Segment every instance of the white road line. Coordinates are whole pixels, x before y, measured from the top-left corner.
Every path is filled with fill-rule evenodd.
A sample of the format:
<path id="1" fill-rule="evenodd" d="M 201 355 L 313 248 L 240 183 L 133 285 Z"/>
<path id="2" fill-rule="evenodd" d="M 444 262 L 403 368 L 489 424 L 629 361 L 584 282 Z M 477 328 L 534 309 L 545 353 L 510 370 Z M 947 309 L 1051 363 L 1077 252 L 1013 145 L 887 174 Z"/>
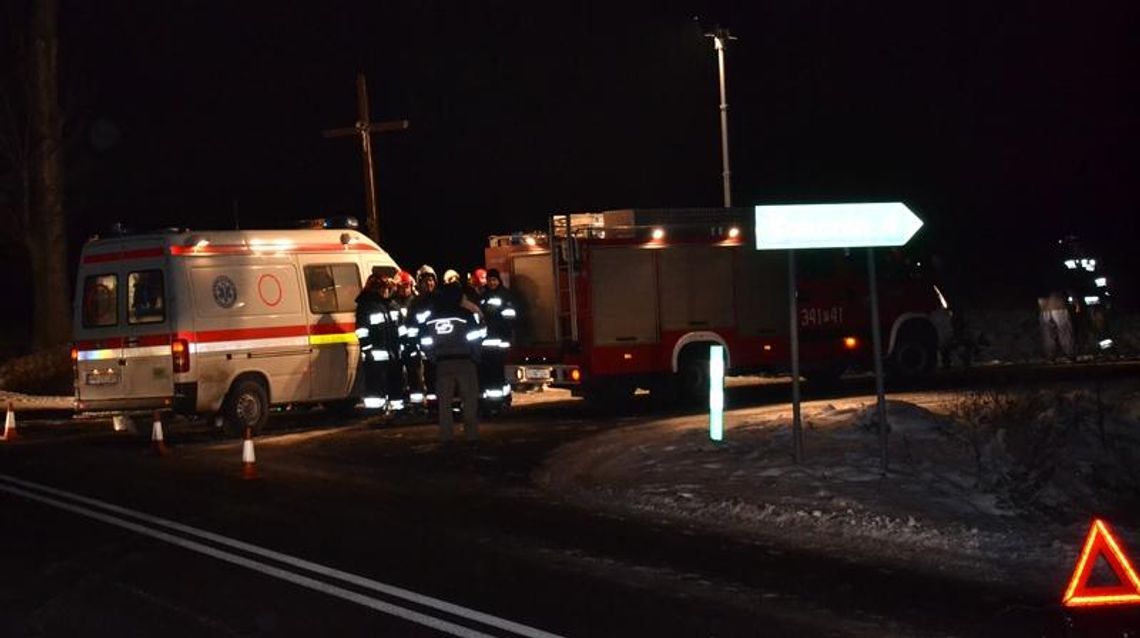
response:
<path id="1" fill-rule="evenodd" d="M 114 525 L 288 581 L 457 636 L 483 637 L 487 635 L 456 624 L 360 594 L 301 575 L 117 517 L 4 484 L 11 483 L 93 506 L 259 556 L 360 587 L 388 595 L 529 638 L 560 638 L 558 635 L 408 590 L 223 536 L 190 526 L 0 473 L 0 490 L 28 498 Z"/>

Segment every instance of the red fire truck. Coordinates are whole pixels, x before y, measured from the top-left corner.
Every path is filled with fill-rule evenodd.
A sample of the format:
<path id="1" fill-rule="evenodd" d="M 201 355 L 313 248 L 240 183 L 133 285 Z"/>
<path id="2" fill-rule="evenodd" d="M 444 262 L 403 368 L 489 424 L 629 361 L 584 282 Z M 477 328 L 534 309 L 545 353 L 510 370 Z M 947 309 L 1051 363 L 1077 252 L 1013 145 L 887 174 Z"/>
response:
<path id="1" fill-rule="evenodd" d="M 575 395 L 603 401 L 617 401 L 642 388 L 671 397 L 699 400 L 706 395 L 710 345 L 723 345 L 728 374 L 785 373 L 790 367 L 786 253 L 755 250 L 752 208 L 714 209 L 620 210 L 552 215 L 546 231 L 492 236 L 484 256 L 488 268 L 498 268 L 523 307 L 506 372 L 517 385 L 544 384 L 571 389 Z M 851 365 L 870 365 L 870 313 L 865 250 L 823 250 L 797 252 L 797 283 L 801 368 L 808 380 L 834 380 Z M 949 311 L 941 291 L 893 251 L 879 251 L 878 270 L 884 355 L 896 375 L 921 375 L 934 369 L 941 345 L 950 337 Z"/>

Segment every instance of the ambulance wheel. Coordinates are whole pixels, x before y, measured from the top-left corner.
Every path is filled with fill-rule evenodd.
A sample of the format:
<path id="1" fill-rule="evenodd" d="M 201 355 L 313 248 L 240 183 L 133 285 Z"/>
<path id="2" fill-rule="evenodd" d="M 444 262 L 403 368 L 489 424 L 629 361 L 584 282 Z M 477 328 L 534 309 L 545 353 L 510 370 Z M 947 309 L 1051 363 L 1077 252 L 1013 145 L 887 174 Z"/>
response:
<path id="1" fill-rule="evenodd" d="M 246 428 L 252 428 L 254 434 L 259 433 L 268 419 L 268 393 L 263 383 L 256 379 L 247 377 L 238 379 L 231 388 L 223 404 L 224 430 L 228 436 L 242 436 Z"/>

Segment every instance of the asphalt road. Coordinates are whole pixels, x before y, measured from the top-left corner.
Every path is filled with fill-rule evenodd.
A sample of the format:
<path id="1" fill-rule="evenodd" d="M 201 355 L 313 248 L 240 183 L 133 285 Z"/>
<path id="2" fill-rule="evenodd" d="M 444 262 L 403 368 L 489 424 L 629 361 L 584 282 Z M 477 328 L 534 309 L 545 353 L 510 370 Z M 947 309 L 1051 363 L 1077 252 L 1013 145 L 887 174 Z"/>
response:
<path id="1" fill-rule="evenodd" d="M 1081 618 L 1065 618 L 1051 601 L 1026 599 L 1021 593 L 970 583 L 788 551 L 666 523 L 635 521 L 583 510 L 535 488 L 531 476 L 551 449 L 607 428 L 630 426 L 658 416 L 648 399 L 640 396 L 624 415 L 594 414 L 575 400 L 525 405 L 483 426 L 479 446 L 440 449 L 431 425 L 380 426 L 366 417 L 342 420 L 319 412 L 278 414 L 256 445 L 258 480 L 241 480 L 241 442 L 226 440 L 204 424 L 176 420 L 165 424 L 169 454 L 153 455 L 145 435 L 112 432 L 108 422 L 22 418 L 19 441 L 0 445 L 0 636 L 289 636 L 312 635 L 677 636 L 1090 635 Z M 1136 363 L 1095 366 L 1008 368 L 941 375 L 925 389 L 1035 383 L 1137 374 Z M 785 402 L 787 384 L 769 383 L 732 388 L 729 405 Z M 868 392 L 872 380 L 858 377 L 814 396 Z"/>

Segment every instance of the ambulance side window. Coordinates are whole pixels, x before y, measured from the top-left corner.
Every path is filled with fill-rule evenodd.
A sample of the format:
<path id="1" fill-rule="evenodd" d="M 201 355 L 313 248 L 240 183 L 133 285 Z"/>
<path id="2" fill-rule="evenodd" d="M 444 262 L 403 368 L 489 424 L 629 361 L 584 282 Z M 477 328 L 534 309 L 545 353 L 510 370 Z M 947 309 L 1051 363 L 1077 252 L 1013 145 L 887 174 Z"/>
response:
<path id="1" fill-rule="evenodd" d="M 353 312 L 355 308 L 355 300 L 360 291 L 360 276 L 357 264 L 333 264 L 329 265 L 313 265 L 305 266 L 304 271 L 311 312 L 315 314 L 322 314 L 338 312 Z"/>
<path id="2" fill-rule="evenodd" d="M 163 275 L 162 270 L 148 270 L 128 273 L 128 324 L 160 323 L 165 321 L 165 307 Z"/>
<path id="3" fill-rule="evenodd" d="M 89 328 L 115 326 L 118 322 L 117 309 L 117 275 L 113 274 L 91 275 L 85 278 L 84 285 L 82 316 L 83 327 Z"/>

